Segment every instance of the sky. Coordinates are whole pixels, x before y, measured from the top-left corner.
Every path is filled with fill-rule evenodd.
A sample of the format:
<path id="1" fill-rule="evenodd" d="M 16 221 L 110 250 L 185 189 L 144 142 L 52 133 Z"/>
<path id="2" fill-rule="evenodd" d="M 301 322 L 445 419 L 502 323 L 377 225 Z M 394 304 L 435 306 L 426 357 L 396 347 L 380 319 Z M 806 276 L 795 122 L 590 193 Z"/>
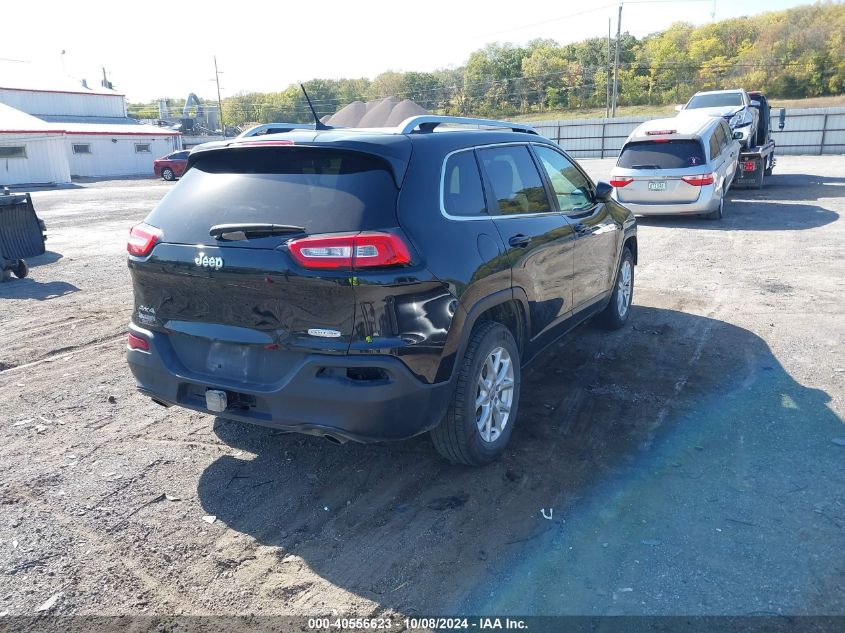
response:
<path id="1" fill-rule="evenodd" d="M 591 37 L 606 37 L 609 17 L 615 34 L 618 3 L 611 0 L 536 0 L 469 2 L 430 0 L 424 2 L 323 0 L 318 3 L 249 2 L 240 9 L 238 3 L 209 0 L 199 3 L 152 4 L 89 0 L 4 2 L 0 60 L 19 60 L 99 85 L 104 65 L 115 88 L 134 103 L 164 97 L 185 97 L 192 92 L 204 99 L 216 99 L 213 56 L 217 55 L 223 97 L 249 91 L 280 91 L 292 83 L 314 78 L 373 77 L 386 70 L 426 71 L 463 64 L 471 52 L 493 41 L 521 44 L 535 38 L 552 38 L 563 44 Z M 631 0 L 623 2 L 622 29 L 638 37 L 664 29 L 678 20 L 701 24 L 711 21 L 715 7 L 715 20 L 779 10 L 808 3 L 801 0 Z"/>

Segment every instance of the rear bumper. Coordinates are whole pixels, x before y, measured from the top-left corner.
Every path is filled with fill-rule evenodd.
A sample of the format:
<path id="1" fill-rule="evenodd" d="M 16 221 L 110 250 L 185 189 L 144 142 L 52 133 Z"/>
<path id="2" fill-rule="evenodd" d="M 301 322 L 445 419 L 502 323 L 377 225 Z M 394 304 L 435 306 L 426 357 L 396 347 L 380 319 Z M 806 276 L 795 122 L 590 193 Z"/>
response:
<path id="1" fill-rule="evenodd" d="M 164 336 L 130 324 L 129 331 L 150 341 L 150 351 L 128 349 L 127 359 L 140 391 L 158 401 L 244 422 L 295 432 L 332 437 L 342 441 L 371 442 L 406 439 L 429 430 L 438 424 L 445 413 L 451 394 L 451 382 L 428 384 L 417 379 L 400 360 L 389 356 L 340 356 L 314 353 L 304 355 L 279 383 L 256 385 L 234 381 L 221 381 L 190 371 L 181 364 Z M 209 389 L 226 390 L 230 404 L 225 413 L 212 412 L 206 408 L 205 393 Z M 345 376 L 347 367 L 378 369 L 383 377 L 372 380 L 354 380 Z"/>
<path id="2" fill-rule="evenodd" d="M 636 203 L 620 201 L 621 204 L 628 209 L 636 216 L 671 215 L 702 214 L 709 213 L 719 208 L 719 199 L 710 186 L 710 192 L 703 191 L 696 201 L 687 203 L 671 204 L 650 204 Z"/>

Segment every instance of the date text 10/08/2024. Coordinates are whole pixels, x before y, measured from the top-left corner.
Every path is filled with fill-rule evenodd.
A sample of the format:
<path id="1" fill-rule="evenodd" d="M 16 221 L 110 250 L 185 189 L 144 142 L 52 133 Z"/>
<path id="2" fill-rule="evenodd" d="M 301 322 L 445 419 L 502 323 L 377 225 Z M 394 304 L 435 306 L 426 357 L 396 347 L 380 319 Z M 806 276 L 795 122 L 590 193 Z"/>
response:
<path id="1" fill-rule="evenodd" d="M 397 620 L 387 618 L 309 618 L 308 623 L 308 630 L 390 630 L 394 628 L 405 630 L 430 629 L 447 630 L 524 630 L 529 627 L 524 620 L 508 618 L 489 617 L 469 618 L 416 617 Z"/>

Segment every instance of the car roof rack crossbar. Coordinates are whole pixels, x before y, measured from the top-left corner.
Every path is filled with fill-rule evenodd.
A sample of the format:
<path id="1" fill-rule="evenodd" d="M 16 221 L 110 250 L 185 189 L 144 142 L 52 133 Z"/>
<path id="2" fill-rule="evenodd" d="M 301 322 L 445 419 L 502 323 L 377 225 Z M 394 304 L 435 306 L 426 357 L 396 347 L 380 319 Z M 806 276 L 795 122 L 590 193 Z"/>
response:
<path id="1" fill-rule="evenodd" d="M 247 129 L 242 132 L 238 137 L 243 137 L 247 135 L 254 136 L 265 130 L 277 130 L 281 132 L 285 132 L 299 129 L 306 130 L 315 130 L 315 123 L 297 123 L 279 122 L 277 123 L 272 123 L 260 124 Z"/>
<path id="2" fill-rule="evenodd" d="M 464 117 L 433 115 L 419 115 L 408 118 L 398 125 L 395 131 L 400 134 L 409 134 L 415 131 L 422 132 L 432 132 L 440 124 L 463 125 L 471 125 L 483 128 L 509 129 L 515 132 L 538 134 L 531 126 L 517 123 L 497 120 Z"/>

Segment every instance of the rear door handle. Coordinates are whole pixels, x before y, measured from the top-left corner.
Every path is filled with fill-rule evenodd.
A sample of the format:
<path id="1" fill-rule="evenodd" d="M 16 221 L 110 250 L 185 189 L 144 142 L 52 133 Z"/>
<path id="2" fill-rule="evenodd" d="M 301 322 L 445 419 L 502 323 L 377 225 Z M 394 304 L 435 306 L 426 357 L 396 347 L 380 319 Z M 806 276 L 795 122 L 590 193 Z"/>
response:
<path id="1" fill-rule="evenodd" d="M 522 248 L 527 247 L 530 242 L 532 238 L 523 234 L 518 234 L 509 238 L 509 245 L 513 247 L 517 247 Z"/>
<path id="2" fill-rule="evenodd" d="M 585 235 L 591 232 L 591 230 L 588 226 L 584 224 L 579 222 L 579 223 L 575 224 L 573 228 L 578 235 Z"/>

